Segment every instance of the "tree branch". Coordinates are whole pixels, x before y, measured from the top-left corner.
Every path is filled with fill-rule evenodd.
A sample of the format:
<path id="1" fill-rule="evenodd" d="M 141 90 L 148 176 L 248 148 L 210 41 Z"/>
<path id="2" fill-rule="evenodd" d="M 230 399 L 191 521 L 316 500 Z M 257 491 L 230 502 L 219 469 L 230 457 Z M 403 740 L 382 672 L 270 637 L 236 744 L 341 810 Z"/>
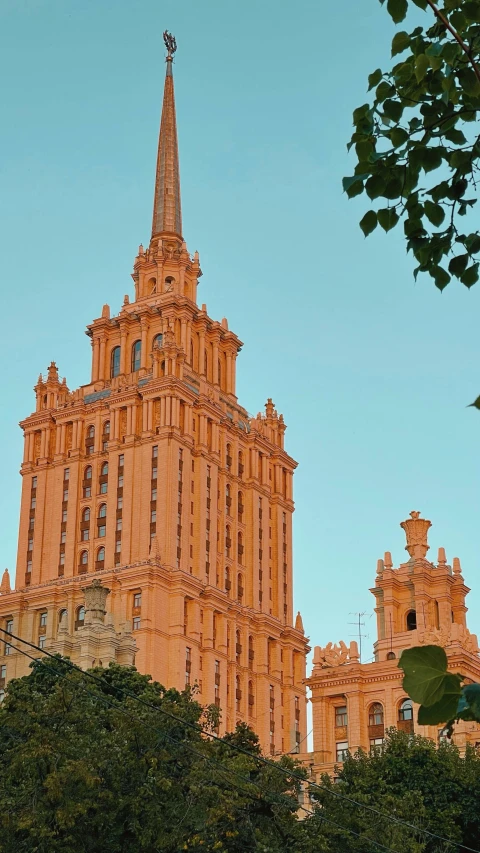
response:
<path id="1" fill-rule="evenodd" d="M 471 49 L 461 38 L 445 16 L 443 14 L 436 6 L 433 0 L 425 0 L 436 16 L 443 24 L 455 39 L 466 55 L 473 69 L 478 81 L 480 82 L 480 69 L 473 58 Z"/>

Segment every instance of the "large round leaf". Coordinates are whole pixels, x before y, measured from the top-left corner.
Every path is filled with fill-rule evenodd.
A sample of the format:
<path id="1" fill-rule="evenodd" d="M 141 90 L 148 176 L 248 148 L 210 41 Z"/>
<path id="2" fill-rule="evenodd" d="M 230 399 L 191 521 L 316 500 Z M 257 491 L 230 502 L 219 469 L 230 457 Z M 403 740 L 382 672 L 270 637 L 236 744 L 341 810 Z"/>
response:
<path id="1" fill-rule="evenodd" d="M 431 706 L 441 700 L 448 684 L 447 675 L 447 657 L 443 648 L 439 646 L 428 645 L 421 647 L 416 647 L 403 651 L 399 661 L 399 666 L 404 672 L 403 687 L 412 700 L 422 705 Z"/>

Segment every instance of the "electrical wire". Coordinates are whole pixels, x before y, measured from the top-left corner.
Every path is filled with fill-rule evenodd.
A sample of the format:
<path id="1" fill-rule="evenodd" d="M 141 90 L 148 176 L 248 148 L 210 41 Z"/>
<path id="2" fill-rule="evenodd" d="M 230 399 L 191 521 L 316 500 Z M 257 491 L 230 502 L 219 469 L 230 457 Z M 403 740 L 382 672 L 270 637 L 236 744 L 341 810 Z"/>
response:
<path id="1" fill-rule="evenodd" d="M 175 715 L 137 696 L 124 688 L 116 687 L 117 691 L 152 709 L 165 716 L 212 739 L 227 745 L 232 749 L 249 757 L 264 765 L 269 766 L 284 774 L 304 784 L 305 779 L 299 775 L 289 771 L 280 765 L 260 755 L 256 755 L 240 745 L 227 742 L 218 735 L 209 731 L 198 724 L 183 720 Z M 308 781 L 309 788 L 328 793 L 351 804 L 364 809 L 396 824 L 404 826 L 454 847 L 458 847 L 459 843 L 447 839 L 429 830 L 422 828 L 396 817 L 384 813 L 372 806 L 357 801 L 345 794 L 341 793 L 333 788 L 329 788 L 316 782 Z M 40 652 L 45 656 L 59 660 L 55 655 L 26 640 L 0 627 L 0 632 Z M 70 668 L 79 671 L 85 676 L 97 682 L 104 683 L 100 677 L 89 671 L 85 671 L 70 661 L 64 661 Z M 478 849 L 472 848 L 465 845 L 461 845 L 464 851 L 471 853 L 480 853 Z"/>
<path id="2" fill-rule="evenodd" d="M 168 735 L 164 730 L 160 730 L 134 715 L 102 695 L 94 692 L 83 685 L 82 690 L 91 696 L 143 726 L 150 731 L 156 731 L 177 747 L 181 743 Z M 266 789 L 262 789 L 260 785 L 232 768 L 226 766 L 216 758 L 210 757 L 195 750 L 189 743 L 181 742 L 182 747 L 211 765 L 217 766 L 227 773 L 233 774 L 249 785 L 254 787 L 263 795 L 270 792 Z M 35 657 L 17 646 L 11 646 L 17 651 L 24 655 L 37 664 L 54 671 L 58 677 L 66 680 L 68 676 L 65 672 L 60 672 L 57 666 L 48 665 L 40 658 Z M 320 814 L 322 821 L 335 827 L 345 833 L 359 837 L 365 837 L 360 833 L 333 821 Z M 228 781 L 223 780 L 230 789 L 238 791 L 244 796 L 256 802 L 257 798 L 243 788 Z M 59 663 L 69 666 L 70 671 L 75 670 L 84 676 L 89 674 L 65 659 L 61 660 L 54 655 L 46 653 Z M 367 839 L 370 843 L 387 853 L 400 853 L 392 848 L 388 847 L 373 839 Z M 313 811 L 299 804 L 295 811 L 302 811 L 308 816 L 319 815 L 319 810 Z M 39 650 L 45 651 L 27 641 L 18 639 L 19 642 L 24 642 Z M 186 725 L 186 721 L 175 717 L 181 724 Z M 227 746 L 233 746 L 221 738 L 221 742 Z M 120 688 L 113 688 L 122 693 L 127 692 Z M 250 757 L 256 759 L 257 755 L 249 753 Z M 99 680 L 105 687 L 105 682 L 100 678 Z M 156 706 L 151 706 L 157 710 L 162 710 Z M 280 766 L 270 762 L 275 767 Z M 132 698 L 139 698 L 132 694 Z M 73 684 L 69 679 L 69 685 Z"/>

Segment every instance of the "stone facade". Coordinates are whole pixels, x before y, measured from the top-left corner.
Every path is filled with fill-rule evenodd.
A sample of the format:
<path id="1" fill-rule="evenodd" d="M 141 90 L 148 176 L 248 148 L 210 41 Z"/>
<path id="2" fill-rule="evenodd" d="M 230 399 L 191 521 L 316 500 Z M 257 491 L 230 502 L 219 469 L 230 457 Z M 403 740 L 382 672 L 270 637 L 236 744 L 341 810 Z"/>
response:
<path id="1" fill-rule="evenodd" d="M 219 322 L 209 317 L 206 305 L 197 305 L 197 289 L 201 272 L 198 252 L 191 256 L 183 239 L 172 62 L 168 55 L 155 185 L 152 235 L 147 249 L 140 246 L 133 268 L 134 298 L 125 297 L 119 313 L 113 316 L 107 304 L 86 331 L 92 346 L 91 380 L 71 391 L 53 363 L 35 385 L 36 410 L 21 423 L 25 439 L 22 492 L 15 591 L 4 585 L 0 599 L 0 624 L 13 626 L 14 633 L 38 643 L 45 634 L 50 648 L 69 650 L 79 622 L 85 588 L 95 574 L 108 589 L 110 618 L 118 631 L 130 621 L 137 648 L 136 667 L 167 686 L 197 685 L 199 701 L 222 706 L 221 731 L 233 729 L 238 719 L 250 723 L 259 734 L 264 749 L 273 753 L 295 749 L 306 733 L 305 660 L 308 647 L 301 620 L 293 615 L 292 530 L 294 461 L 284 448 L 285 424 L 270 398 L 263 413 L 251 417 L 236 397 L 236 361 L 242 345 L 224 318 Z M 28 660 L 15 653 L 0 657 L 8 678 L 28 671 Z M 95 660 L 106 660 L 99 623 L 97 650 L 87 652 Z"/>
<path id="2" fill-rule="evenodd" d="M 394 569 L 389 551 L 377 564 L 375 587 L 371 591 L 376 599 L 377 639 L 374 645 L 375 660 L 369 664 L 360 662 L 356 643 L 315 647 L 312 672 L 307 682 L 311 689 L 313 713 L 313 754 L 303 757 L 317 780 L 324 771 L 334 775 L 336 765 L 341 765 L 345 750 L 381 748 L 386 729 L 392 727 L 426 736 L 437 742 L 444 734 L 441 727 L 417 725 L 417 707 L 411 703 L 402 688 L 403 673 L 398 667 L 398 660 L 403 649 L 425 644 L 442 645 L 445 649 L 451 671 L 460 672 L 473 681 L 480 681 L 480 659 L 477 639 L 467 628 L 465 599 L 469 590 L 465 585 L 458 558 L 453 558 L 453 566 L 447 563 L 444 549 L 440 547 L 436 565 L 425 558 L 429 549 L 427 535 L 432 522 L 421 518 L 419 512 L 412 512 L 409 519 L 400 524 L 406 533 L 409 560 Z M 472 722 L 455 725 L 454 740 L 461 749 L 468 742 L 480 745 L 480 726 Z"/>

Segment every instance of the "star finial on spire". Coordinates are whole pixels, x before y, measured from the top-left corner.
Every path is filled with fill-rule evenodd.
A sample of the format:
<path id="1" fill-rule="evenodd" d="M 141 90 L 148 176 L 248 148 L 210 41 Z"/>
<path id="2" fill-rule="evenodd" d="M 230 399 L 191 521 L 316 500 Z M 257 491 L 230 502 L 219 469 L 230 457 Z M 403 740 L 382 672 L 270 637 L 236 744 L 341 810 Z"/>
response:
<path id="1" fill-rule="evenodd" d="M 163 36 L 164 42 L 168 52 L 167 59 L 172 58 L 177 49 L 176 40 L 174 36 L 165 29 Z"/>

